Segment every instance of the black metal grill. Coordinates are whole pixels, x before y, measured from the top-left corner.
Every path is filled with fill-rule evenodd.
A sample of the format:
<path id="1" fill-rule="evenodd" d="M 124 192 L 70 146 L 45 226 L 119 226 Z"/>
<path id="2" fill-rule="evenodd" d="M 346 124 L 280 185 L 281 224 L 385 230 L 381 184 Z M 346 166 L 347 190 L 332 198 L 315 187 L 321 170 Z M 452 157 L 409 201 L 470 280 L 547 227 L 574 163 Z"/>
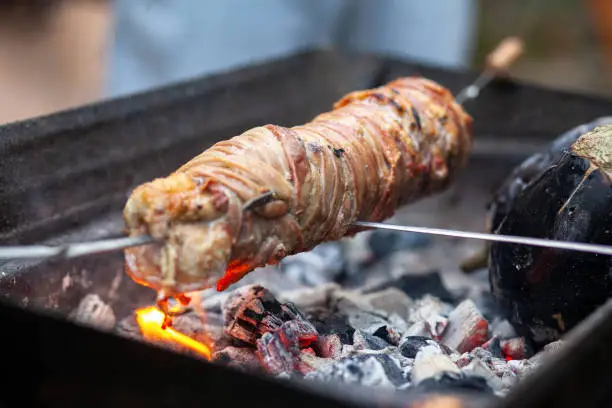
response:
<path id="1" fill-rule="evenodd" d="M 301 123 L 330 108 L 333 102 L 348 91 L 375 86 L 399 76 L 419 74 L 438 81 L 455 93 L 475 78 L 476 74 L 452 72 L 371 55 L 349 55 L 319 50 L 303 52 L 293 57 L 56 114 L 0 127 L 0 244 L 76 241 L 117 236 L 122 233 L 121 209 L 132 187 L 142 182 L 168 173 L 214 142 L 240 133 L 246 128 L 267 123 L 286 125 Z M 122 278 L 113 307 L 119 318 L 153 301 L 153 294 L 124 277 L 122 254 L 108 254 L 73 260 L 0 264 L 0 295 L 7 303 L 0 305 L 0 316 L 4 329 L 0 341 L 6 354 L 16 360 L 10 371 L 13 382 L 30 387 L 31 393 L 15 393 L 20 405 L 58 406 L 107 406 L 114 405 L 191 406 L 213 403 L 229 404 L 248 403 L 257 406 L 399 406 L 408 403 L 385 394 L 356 392 L 343 402 L 334 400 L 339 395 L 308 385 L 288 385 L 195 360 L 39 314 L 41 310 L 63 317 L 89 292 L 105 297 L 116 277 Z M 458 187 L 492 190 L 518 161 L 567 129 L 612 111 L 611 101 L 499 80 L 465 108 L 474 116 L 475 148 L 470 167 L 488 169 L 486 180 L 480 171 L 467 171 Z M 608 350 L 612 333 L 612 308 L 606 307 L 574 332 L 574 342 L 551 363 L 515 389 L 504 401 L 491 401 L 496 406 L 521 407 L 599 407 L 612 401 L 612 388 L 607 387 Z M 517 146 L 518 152 L 513 155 L 487 150 L 486 146 Z M 5 383 L 0 399 L 12 397 L 12 384 Z M 80 284 L 62 287 L 67 274 Z"/>

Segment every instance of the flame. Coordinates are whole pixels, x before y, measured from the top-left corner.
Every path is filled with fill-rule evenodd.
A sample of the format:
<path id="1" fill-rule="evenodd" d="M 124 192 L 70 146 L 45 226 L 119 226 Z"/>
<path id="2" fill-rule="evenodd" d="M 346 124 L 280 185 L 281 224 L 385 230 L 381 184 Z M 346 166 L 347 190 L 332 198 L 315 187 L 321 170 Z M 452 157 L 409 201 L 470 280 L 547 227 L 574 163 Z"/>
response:
<path id="1" fill-rule="evenodd" d="M 187 336 L 177 331 L 170 327 L 163 328 L 165 314 L 154 306 L 149 307 L 136 310 L 136 320 L 144 337 L 153 341 L 158 340 L 163 340 L 178 343 L 196 352 L 209 360 L 211 359 L 211 351 L 210 347 Z"/>

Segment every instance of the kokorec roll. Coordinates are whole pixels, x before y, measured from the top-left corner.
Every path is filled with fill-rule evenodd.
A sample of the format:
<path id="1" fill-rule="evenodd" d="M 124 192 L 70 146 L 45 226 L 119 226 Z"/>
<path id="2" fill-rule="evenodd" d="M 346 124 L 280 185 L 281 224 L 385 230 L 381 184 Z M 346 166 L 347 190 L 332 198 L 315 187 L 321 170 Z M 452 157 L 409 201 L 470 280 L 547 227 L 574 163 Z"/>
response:
<path id="1" fill-rule="evenodd" d="M 151 234 L 159 243 L 126 249 L 126 272 L 136 281 L 170 296 L 174 296 L 210 287 L 216 283 L 218 290 L 223 290 L 257 267 L 276 263 L 286 256 L 309 250 L 321 242 L 340 239 L 360 231 L 351 225 L 356 221 L 381 221 L 393 215 L 398 207 L 443 190 L 466 161 L 471 145 L 471 118 L 455 100 L 449 91 L 433 81 L 418 77 L 399 78 L 377 89 L 352 92 L 336 103 L 333 110 L 320 115 L 307 124 L 290 128 L 272 125 L 256 127 L 228 140 L 217 143 L 167 177 L 145 183 L 134 190 L 124 209 L 124 218 L 131 235 Z"/>

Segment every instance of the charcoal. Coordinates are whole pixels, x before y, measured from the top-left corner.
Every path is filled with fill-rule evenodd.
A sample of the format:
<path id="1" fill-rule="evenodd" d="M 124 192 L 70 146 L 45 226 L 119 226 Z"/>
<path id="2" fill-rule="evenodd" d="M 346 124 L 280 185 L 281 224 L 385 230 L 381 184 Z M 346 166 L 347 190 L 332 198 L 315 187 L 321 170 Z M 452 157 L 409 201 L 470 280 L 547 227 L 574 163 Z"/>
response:
<path id="1" fill-rule="evenodd" d="M 447 346 L 440 344 L 433 340 L 427 337 L 421 336 L 410 336 L 406 337 L 403 337 L 401 341 L 402 341 L 399 347 L 399 351 L 404 357 L 414 359 L 418 353 L 423 347 L 430 346 L 438 347 L 445 354 L 450 355 L 452 352 Z"/>
<path id="2" fill-rule="evenodd" d="M 254 345 L 259 337 L 266 333 L 278 330 L 285 322 L 294 321 L 299 328 L 302 342 L 309 338 L 311 342 L 316 338 L 317 332 L 315 328 L 292 303 L 281 304 L 268 290 L 259 285 L 251 285 L 236 289 L 227 300 L 224 306 L 224 326 L 226 334 L 245 343 Z"/>
<path id="3" fill-rule="evenodd" d="M 354 355 L 355 355 L 356 351 L 355 350 L 354 345 L 351 345 L 343 344 L 341 354 L 339 359 L 350 357 Z"/>
<path id="4" fill-rule="evenodd" d="M 372 333 L 373 335 L 378 337 L 382 339 L 388 343 L 396 346 L 399 345 L 402 335 L 397 329 L 390 325 L 385 325 L 387 326 L 382 326 Z"/>
<path id="5" fill-rule="evenodd" d="M 371 349 L 372 350 L 381 350 L 391 346 L 391 344 L 379 337 L 365 332 L 360 330 L 355 330 L 353 337 L 353 345 L 355 350 Z"/>
<path id="6" fill-rule="evenodd" d="M 282 312 L 281 305 L 268 290 L 259 285 L 248 285 L 235 290 L 229 297 L 224 305 L 223 312 L 225 331 L 227 335 L 249 344 L 255 344 L 258 338 L 267 332 L 273 331 L 279 328 L 283 322 L 280 316 Z"/>
<path id="7" fill-rule="evenodd" d="M 473 349 L 468 353 L 473 357 L 476 357 L 484 361 L 487 361 L 493 358 L 494 358 L 494 356 L 490 351 L 486 350 L 481 347 L 477 347 Z"/>
<path id="8" fill-rule="evenodd" d="M 368 288 L 368 292 L 374 292 L 384 290 L 390 288 L 397 288 L 406 294 L 409 298 L 418 299 L 427 295 L 436 297 L 443 302 L 454 303 L 456 300 L 455 296 L 449 292 L 442 280 L 438 271 L 430 271 L 425 273 L 411 274 L 404 274 L 398 278 L 391 281 L 387 281 Z"/>
<path id="9" fill-rule="evenodd" d="M 406 321 L 396 313 L 391 313 L 387 319 L 392 326 L 396 328 L 399 332 L 404 333 L 408 330 L 408 325 Z"/>
<path id="10" fill-rule="evenodd" d="M 510 339 L 506 340 L 502 340 L 500 343 L 502 352 L 504 356 L 507 360 L 520 360 L 528 358 L 531 354 L 531 351 L 524 337 L 517 337 Z"/>
<path id="11" fill-rule="evenodd" d="M 414 391 L 420 391 L 424 393 L 429 393 L 440 392 L 445 394 L 455 392 L 459 393 L 466 392 L 472 392 L 489 394 L 493 394 L 494 392 L 483 377 L 470 376 L 459 373 L 443 373 L 437 377 L 431 377 L 423 380 L 415 387 Z"/>
<path id="12" fill-rule="evenodd" d="M 398 315 L 404 320 L 408 318 L 408 311 L 414 301 L 408 297 L 403 291 L 393 287 L 389 287 L 389 288 L 371 293 L 370 293 L 364 297 L 375 310 L 383 310 L 389 314 L 389 315 L 394 313 Z"/>
<path id="13" fill-rule="evenodd" d="M 308 314 L 308 319 L 320 335 L 327 335 L 334 334 L 338 335 L 342 344 L 352 344 L 353 334 L 355 330 L 349 323 L 346 315 L 339 313 L 331 313 L 324 311 L 314 311 Z"/>
<path id="14" fill-rule="evenodd" d="M 390 254 L 397 251 L 412 249 L 418 249 L 428 247 L 433 242 L 430 236 L 423 234 L 400 232 L 394 231 L 378 230 L 372 232 L 368 237 L 368 245 L 376 260 L 384 258 Z"/>
<path id="15" fill-rule="evenodd" d="M 500 338 L 497 336 L 492 336 L 487 342 L 482 345 L 482 349 L 483 349 L 490 352 L 494 357 L 501 358 L 505 357 L 502 351 L 502 347 Z"/>
<path id="16" fill-rule="evenodd" d="M 389 380 L 397 387 L 405 384 L 408 380 L 398 365 L 389 355 L 385 354 L 378 354 L 373 357 L 382 365 L 385 372 Z M 358 359 L 362 359 L 363 362 L 367 361 L 368 356 L 359 356 Z"/>
<path id="17" fill-rule="evenodd" d="M 334 242 L 327 242 L 317 246 L 310 251 L 300 253 L 284 258 L 280 263 L 280 268 L 282 272 L 293 280 L 303 285 L 311 287 L 334 281 L 343 273 L 345 266 L 342 247 L 340 243 Z"/>
<path id="18" fill-rule="evenodd" d="M 407 358 L 400 354 L 396 347 L 393 349 L 389 348 L 385 350 L 389 357 L 395 364 L 400 370 L 406 381 L 411 381 L 412 370 L 414 363 L 414 359 L 410 358 Z"/>
<path id="19" fill-rule="evenodd" d="M 107 331 L 112 330 L 116 324 L 116 319 L 112 308 L 108 305 L 96 294 L 87 294 L 81 301 L 78 306 L 69 316 L 70 319 L 81 324 L 97 328 L 97 329 Z"/>
<path id="20" fill-rule="evenodd" d="M 436 340 L 440 340 L 445 332 L 447 328 L 448 324 L 448 319 L 440 315 L 431 315 L 425 322 L 427 331 L 432 338 Z"/>
<path id="21" fill-rule="evenodd" d="M 493 357 L 487 364 L 490 369 L 499 377 L 501 377 L 505 372 L 509 370 L 508 363 L 505 359 Z"/>
<path id="22" fill-rule="evenodd" d="M 494 371 L 486 364 L 479 359 L 475 357 L 469 364 L 460 370 L 465 374 L 471 376 L 481 377 L 485 379 L 487 383 L 494 391 L 499 392 L 504 388 L 504 384 Z"/>
<path id="23" fill-rule="evenodd" d="M 529 374 L 539 366 L 537 364 L 529 360 L 512 360 L 507 363 L 508 368 L 520 378 L 521 378 Z"/>
<path id="24" fill-rule="evenodd" d="M 429 295 L 425 295 L 414 303 L 410 309 L 407 321 L 409 323 L 414 323 L 428 320 L 436 316 L 444 316 L 451 312 L 452 308 L 449 304 L 443 302 L 438 298 Z"/>
<path id="25" fill-rule="evenodd" d="M 352 383 L 364 386 L 392 389 L 396 388 L 398 384 L 405 383 L 406 380 L 399 369 L 391 359 L 385 359 L 385 357 L 375 356 L 355 356 L 346 358 L 307 374 L 304 378 L 312 380 L 327 382 Z"/>
<path id="26" fill-rule="evenodd" d="M 213 353 L 211 361 L 224 365 L 243 370 L 260 370 L 261 366 L 254 349 L 250 347 L 235 347 L 229 346 Z"/>
<path id="27" fill-rule="evenodd" d="M 505 358 L 499 358 L 494 355 L 490 351 L 486 350 L 481 347 L 477 347 L 468 353 L 469 357 L 466 362 L 463 354 L 461 358 L 460 357 L 461 363 L 457 362 L 462 366 L 465 366 L 474 359 L 478 359 L 488 366 L 498 377 L 502 376 L 504 372 L 508 370 L 507 363 Z"/>
<path id="28" fill-rule="evenodd" d="M 330 301 L 332 293 L 340 289 L 339 285 L 335 283 L 327 283 L 316 287 L 311 287 L 289 291 L 282 292 L 278 297 L 278 300 L 285 303 L 292 303 L 302 310 L 314 308 L 326 308 Z"/>
<path id="29" fill-rule="evenodd" d="M 488 321 L 492 321 L 496 317 L 501 315 L 498 305 L 495 299 L 491 293 L 489 287 L 485 288 L 479 288 L 471 292 L 469 299 L 474 303 L 476 307 L 480 312 Z"/>
<path id="30" fill-rule="evenodd" d="M 421 348 L 416 355 L 412 372 L 412 381 L 415 383 L 419 383 L 427 378 L 439 376 L 443 373 L 460 373 L 460 371 L 456 364 L 440 349 L 440 347 L 428 345 Z"/>
<path id="31" fill-rule="evenodd" d="M 386 312 L 382 310 L 375 310 L 366 297 L 361 292 L 357 291 L 340 290 L 334 292 L 331 294 L 329 308 L 348 315 L 349 314 L 360 311 L 365 311 L 387 316 Z"/>
<path id="32" fill-rule="evenodd" d="M 333 363 L 333 359 L 319 357 L 311 353 L 302 351 L 299 358 L 299 371 L 304 375 L 314 371 L 322 369 L 327 366 Z"/>
<path id="33" fill-rule="evenodd" d="M 320 335 L 316 341 L 313 345 L 319 356 L 325 358 L 333 359 L 335 360 L 340 358 L 342 353 L 343 345 L 339 335 L 333 333 L 326 335 Z"/>
<path id="34" fill-rule="evenodd" d="M 298 332 L 291 327 L 292 322 L 285 322 L 279 330 L 272 332 L 265 332 L 262 337 L 257 340 L 257 354 L 261 362 L 268 372 L 274 375 L 278 375 L 284 373 L 290 374 L 298 370 L 300 352 Z"/>
<path id="35" fill-rule="evenodd" d="M 424 321 L 420 321 L 413 324 L 405 331 L 404 336 L 407 337 L 414 337 L 414 336 L 431 338 L 428 324 Z"/>
<path id="36" fill-rule="evenodd" d="M 451 358 L 454 363 L 460 368 L 462 368 L 468 365 L 475 357 L 469 353 L 464 353 L 460 355 L 452 355 Z"/>
<path id="37" fill-rule="evenodd" d="M 472 301 L 468 299 L 460 303 L 449 315 L 449 323 L 445 334 L 442 340 L 444 344 L 461 353 L 468 351 L 485 343 L 488 339 L 488 323 Z"/>
<path id="38" fill-rule="evenodd" d="M 350 313 L 348 317 L 348 321 L 351 326 L 357 330 L 362 330 L 370 334 L 372 334 L 378 330 L 382 327 L 386 327 L 388 323 L 385 319 L 376 314 L 375 314 L 360 310 Z"/>

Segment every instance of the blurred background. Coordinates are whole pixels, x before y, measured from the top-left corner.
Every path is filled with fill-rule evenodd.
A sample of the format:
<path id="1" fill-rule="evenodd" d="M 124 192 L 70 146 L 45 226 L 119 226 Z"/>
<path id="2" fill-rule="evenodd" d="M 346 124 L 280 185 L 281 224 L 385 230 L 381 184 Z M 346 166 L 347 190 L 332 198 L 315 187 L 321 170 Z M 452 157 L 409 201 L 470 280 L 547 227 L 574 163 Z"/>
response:
<path id="1" fill-rule="evenodd" d="M 109 60 L 117 46 L 113 41 L 116 30 L 116 2 L 112 0 L 3 0 L 0 4 L 0 124 L 49 113 L 94 101 L 106 96 L 109 79 Z M 513 75 L 519 79 L 555 88 L 590 93 L 612 97 L 612 46 L 612 0 L 516 0 L 510 1 L 474 0 L 477 5 L 474 26 L 473 46 L 468 65 L 476 70 L 482 66 L 486 54 L 506 35 L 520 35 L 525 39 L 526 53 L 512 69 Z M 166 7 L 171 7 L 173 0 L 147 0 L 165 2 Z M 147 29 L 147 22 L 133 21 L 134 26 L 141 24 Z M 146 11 L 146 0 L 131 0 L 143 2 Z M 129 26 L 129 18 L 122 24 Z"/>

